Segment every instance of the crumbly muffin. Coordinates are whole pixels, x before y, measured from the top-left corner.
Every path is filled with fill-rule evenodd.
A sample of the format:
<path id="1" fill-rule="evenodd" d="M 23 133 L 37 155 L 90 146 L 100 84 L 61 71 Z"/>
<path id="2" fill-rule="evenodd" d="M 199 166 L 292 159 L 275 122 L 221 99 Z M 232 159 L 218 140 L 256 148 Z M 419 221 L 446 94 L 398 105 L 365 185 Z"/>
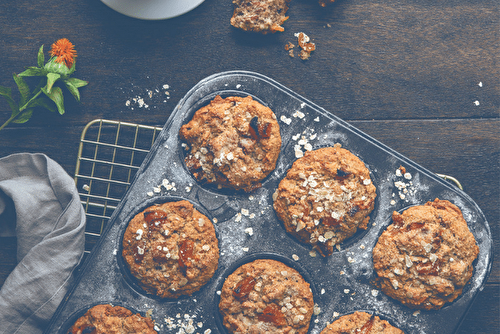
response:
<path id="1" fill-rule="evenodd" d="M 307 152 L 303 157 L 295 161 L 285 177 L 280 183 L 273 196 L 274 208 L 279 219 L 283 222 L 287 232 L 295 236 L 301 241 L 311 245 L 324 257 L 332 254 L 336 245 L 355 234 L 358 229 L 366 229 L 369 221 L 369 214 L 373 211 L 376 194 L 376 189 L 371 180 L 369 172 L 363 162 L 349 151 L 338 145 Z"/>
<path id="2" fill-rule="evenodd" d="M 219 249 L 214 227 L 211 221 L 205 216 L 196 210 L 190 202 L 184 200 L 176 202 L 170 202 L 149 207 L 134 217 L 130 222 L 124 234 L 123 241 L 123 257 L 132 275 L 136 277 L 141 287 L 148 293 L 165 298 L 176 298 L 182 295 L 189 295 L 198 290 L 209 281 L 217 269 L 219 256 Z"/>
<path id="3" fill-rule="evenodd" d="M 230 333 L 253 333 L 266 334 L 293 333 L 298 334 L 307 333 L 314 308 L 313 296 L 309 285 L 296 270 L 276 260 L 264 259 L 259 259 L 241 266 L 226 278 L 222 288 L 219 308 L 223 319 L 223 323 Z"/>
<path id="4" fill-rule="evenodd" d="M 254 0 L 250 1 L 238 0 L 233 0 L 234 8 L 234 12 L 230 22 L 232 26 L 248 31 L 258 32 L 264 34 L 284 31 L 284 29 L 281 25 L 289 18 L 285 14 L 288 9 L 287 4 L 289 0 Z"/>
<path id="5" fill-rule="evenodd" d="M 436 199 L 432 202 L 427 202 L 425 205 L 410 207 L 401 214 L 394 212 L 392 216 L 393 223 L 382 234 L 373 250 L 373 263 L 381 289 L 384 293 L 409 307 L 423 309 L 439 309 L 445 304 L 453 301 L 461 294 L 464 287 L 473 274 L 473 262 L 477 257 L 479 250 L 474 237 L 470 231 L 460 209 L 449 201 Z"/>
<path id="6" fill-rule="evenodd" d="M 88 310 L 83 316 L 78 319 L 68 332 L 68 334 L 126 334 L 130 333 L 139 334 L 158 334 L 154 329 L 154 322 L 149 318 L 143 317 L 139 314 L 133 314 L 133 312 L 121 306 L 112 306 L 108 304 L 100 304 L 102 305 L 97 305 Z"/>
<path id="7" fill-rule="evenodd" d="M 180 130 L 180 138 L 187 143 L 189 151 L 186 155 L 185 162 L 187 167 L 199 182 L 216 185 L 220 188 L 226 188 L 238 190 L 251 191 L 261 186 L 261 182 L 275 167 L 281 148 L 281 139 L 279 125 L 272 110 L 256 101 L 251 96 L 245 97 L 231 97 L 223 98 L 217 95 L 209 104 L 197 110 L 190 122 L 182 126 Z"/>
<path id="8" fill-rule="evenodd" d="M 354 334 L 359 333 L 382 334 L 404 334 L 403 331 L 391 325 L 386 321 L 381 319 L 377 316 L 369 314 L 365 312 L 354 312 L 354 313 L 342 316 L 326 327 L 320 334 Z"/>

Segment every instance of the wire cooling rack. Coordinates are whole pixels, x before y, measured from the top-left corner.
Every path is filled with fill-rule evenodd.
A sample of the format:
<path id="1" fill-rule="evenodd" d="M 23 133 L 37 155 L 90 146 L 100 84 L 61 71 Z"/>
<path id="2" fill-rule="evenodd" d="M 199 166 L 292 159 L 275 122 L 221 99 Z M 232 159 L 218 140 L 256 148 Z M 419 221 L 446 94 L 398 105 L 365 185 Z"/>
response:
<path id="1" fill-rule="evenodd" d="M 78 154 L 75 175 L 75 181 L 87 219 L 85 234 L 85 253 L 90 253 L 106 226 L 113 212 L 128 188 L 134 176 L 153 144 L 158 134 L 162 128 L 131 123 L 100 119 L 96 119 L 87 124 L 82 132 Z M 436 174 L 444 179 L 452 182 L 462 190 L 462 187 L 458 180 L 450 176 L 442 174 Z"/>
<path id="2" fill-rule="evenodd" d="M 85 234 L 85 253 L 90 253 L 106 226 L 113 212 L 132 181 L 134 176 L 153 144 L 159 132 L 163 128 L 101 119 L 96 119 L 87 124 L 82 132 L 79 148 L 75 174 L 75 181 L 87 219 Z"/>

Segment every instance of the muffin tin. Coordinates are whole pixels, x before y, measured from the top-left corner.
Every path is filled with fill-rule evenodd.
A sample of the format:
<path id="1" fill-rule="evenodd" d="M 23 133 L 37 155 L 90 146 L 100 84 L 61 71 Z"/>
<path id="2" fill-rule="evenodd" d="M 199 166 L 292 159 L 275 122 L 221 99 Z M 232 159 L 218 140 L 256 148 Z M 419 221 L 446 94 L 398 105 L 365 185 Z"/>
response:
<path id="1" fill-rule="evenodd" d="M 339 316 L 357 311 L 364 311 L 375 314 L 408 333 L 454 333 L 478 292 L 482 289 L 491 269 L 492 247 L 490 228 L 481 210 L 468 195 L 420 166 L 271 79 L 260 74 L 242 71 L 231 71 L 213 75 L 201 81 L 188 92 L 175 108 L 138 172 L 130 188 L 114 212 L 106 229 L 50 323 L 46 333 L 65 334 L 76 318 L 97 303 L 117 304 L 144 314 L 149 313 L 155 321 L 159 333 L 225 333 L 218 309 L 218 294 L 226 277 L 240 265 L 258 258 L 271 258 L 279 260 L 299 271 L 311 286 L 319 314 L 313 316 L 308 333 L 316 334 Z M 375 287 L 371 252 L 380 234 L 391 222 L 392 212 L 431 201 L 436 198 L 449 200 L 460 208 L 480 249 L 471 281 L 457 300 L 436 311 L 415 311 L 386 296 Z M 377 197 L 367 231 L 361 231 L 343 243 L 331 256 L 324 258 L 286 233 L 285 229 L 274 213 L 272 195 L 280 181 L 297 158 L 298 152 L 337 144 L 349 150 L 363 161 L 370 171 L 373 182 L 377 188 Z M 180 127 L 189 121 L 196 110 L 217 96 L 250 96 L 272 109 L 278 118 L 282 139 L 282 146 L 276 169 L 262 183 L 262 187 L 250 193 L 222 190 L 197 183 L 184 164 L 185 149 L 178 135 Z M 220 249 L 219 267 L 210 281 L 192 296 L 174 300 L 157 298 L 144 292 L 128 274 L 121 257 L 121 239 L 129 219 L 149 205 L 160 202 L 181 199 L 189 200 L 203 213 L 214 221 Z M 406 176 L 395 173 L 401 165 L 410 173 Z"/>

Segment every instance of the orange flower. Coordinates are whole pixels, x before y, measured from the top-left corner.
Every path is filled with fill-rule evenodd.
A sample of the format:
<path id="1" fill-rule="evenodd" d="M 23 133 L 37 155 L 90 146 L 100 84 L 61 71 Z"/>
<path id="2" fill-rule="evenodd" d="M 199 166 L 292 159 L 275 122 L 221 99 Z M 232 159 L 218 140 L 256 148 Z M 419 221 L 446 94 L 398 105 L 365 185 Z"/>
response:
<path id="1" fill-rule="evenodd" d="M 63 63 L 70 69 L 72 66 L 74 61 L 77 56 L 76 51 L 73 44 L 66 38 L 62 38 L 53 43 L 51 47 L 50 53 L 52 57 L 57 57 L 55 61 L 59 63 Z"/>

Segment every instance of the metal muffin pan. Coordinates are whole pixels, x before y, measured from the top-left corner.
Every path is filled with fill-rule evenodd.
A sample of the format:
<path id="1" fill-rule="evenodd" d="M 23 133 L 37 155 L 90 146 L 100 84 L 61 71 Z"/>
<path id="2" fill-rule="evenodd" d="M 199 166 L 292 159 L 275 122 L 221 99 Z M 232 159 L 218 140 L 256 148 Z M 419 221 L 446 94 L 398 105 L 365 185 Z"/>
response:
<path id="1" fill-rule="evenodd" d="M 81 314 L 94 304 L 114 302 L 144 314 L 148 311 L 156 323 L 160 333 L 225 333 L 218 310 L 219 292 L 225 278 L 240 264 L 259 258 L 272 258 L 280 260 L 298 270 L 311 285 L 315 302 L 321 312 L 312 318 L 309 333 L 317 334 L 340 315 L 361 311 L 372 312 L 408 333 L 454 333 L 478 293 L 483 287 L 491 270 L 492 256 L 492 242 L 490 228 L 482 211 L 468 195 L 432 173 L 271 79 L 258 73 L 242 71 L 231 71 L 213 75 L 201 81 L 191 89 L 177 105 L 159 135 L 153 147 L 138 171 L 132 184 L 110 219 L 107 227 L 54 316 L 46 332 L 65 334 L 77 314 Z M 436 311 L 415 311 L 384 295 L 373 283 L 375 276 L 371 253 L 379 236 L 391 222 L 391 212 L 432 201 L 436 198 L 449 200 L 460 208 L 480 249 L 471 281 L 457 300 Z M 299 149 L 326 147 L 339 143 L 361 159 L 371 172 L 372 180 L 377 189 L 377 197 L 368 228 L 342 243 L 337 251 L 327 258 L 312 254 L 310 247 L 299 242 L 287 233 L 274 212 L 272 194 L 295 160 L 300 138 L 304 139 Z M 222 190 L 198 184 L 184 165 L 184 148 L 178 134 L 180 127 L 189 121 L 197 109 L 209 103 L 217 94 L 223 97 L 234 95 L 243 96 L 250 95 L 273 110 L 279 122 L 282 139 L 282 147 L 276 168 L 264 181 L 262 187 L 250 193 Z M 219 266 L 213 278 L 191 297 L 183 297 L 176 300 L 158 298 L 147 294 L 127 277 L 121 256 L 121 240 L 124 229 L 130 219 L 149 204 L 170 199 L 187 199 L 214 221 L 220 249 Z M 404 166 L 412 179 L 395 174 L 399 166 Z"/>

